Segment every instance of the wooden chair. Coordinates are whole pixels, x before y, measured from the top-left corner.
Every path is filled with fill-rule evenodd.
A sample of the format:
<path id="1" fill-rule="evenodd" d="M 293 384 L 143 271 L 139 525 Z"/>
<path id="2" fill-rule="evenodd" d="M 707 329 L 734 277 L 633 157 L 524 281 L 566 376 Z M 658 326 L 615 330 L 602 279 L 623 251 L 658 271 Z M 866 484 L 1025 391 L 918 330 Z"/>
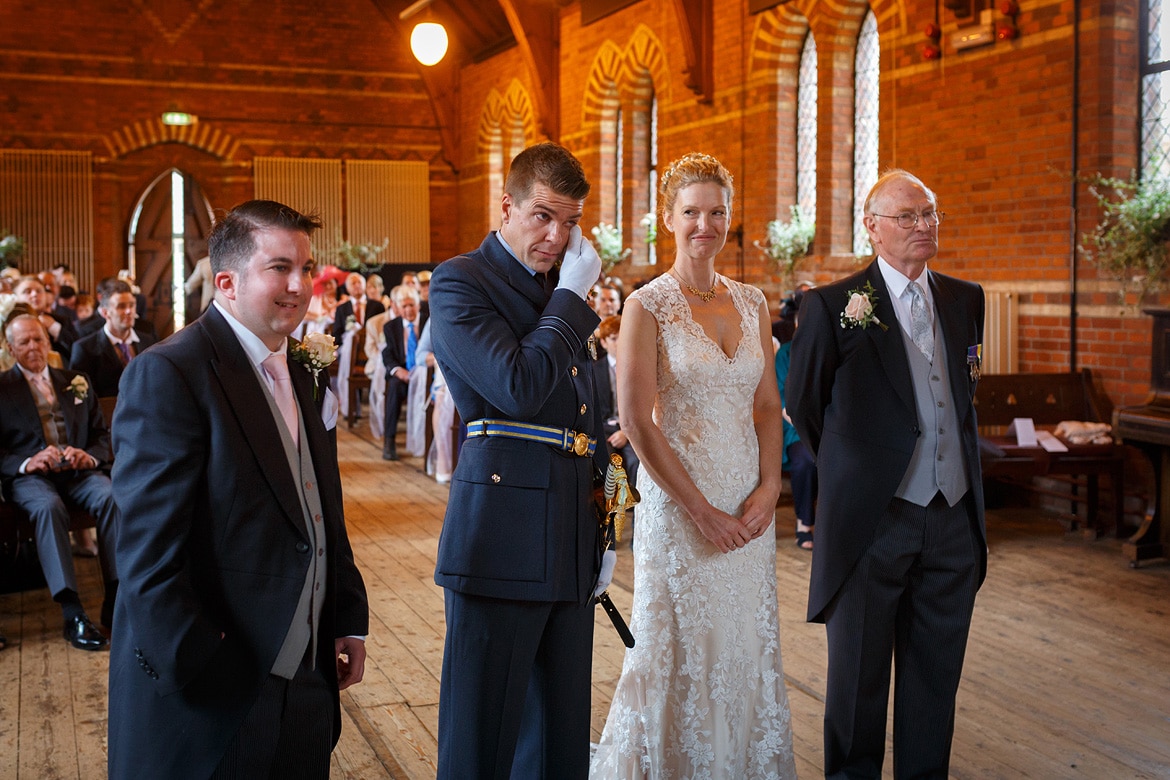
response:
<path id="1" fill-rule="evenodd" d="M 117 396 L 104 396 L 99 398 L 99 405 L 102 411 L 105 422 L 108 428 L 112 429 L 112 423 L 117 400 Z"/>
<path id="2" fill-rule="evenodd" d="M 365 366 L 367 362 L 367 357 L 365 353 L 365 344 L 364 331 L 359 331 L 352 336 L 353 346 L 350 352 L 351 360 L 348 369 L 348 400 L 347 427 L 352 429 L 357 419 L 357 410 L 361 397 L 361 391 L 365 389 L 367 400 L 372 384 L 370 379 L 365 373 Z"/>

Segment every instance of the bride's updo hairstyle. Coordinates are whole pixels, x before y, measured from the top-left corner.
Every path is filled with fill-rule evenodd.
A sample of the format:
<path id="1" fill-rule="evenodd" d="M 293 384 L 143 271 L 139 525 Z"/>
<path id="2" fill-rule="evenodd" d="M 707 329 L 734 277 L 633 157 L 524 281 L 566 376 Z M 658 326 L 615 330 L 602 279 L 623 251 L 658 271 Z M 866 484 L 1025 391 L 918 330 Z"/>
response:
<path id="1" fill-rule="evenodd" d="M 660 202 L 663 216 L 671 213 L 679 192 L 689 186 L 697 183 L 714 182 L 721 186 L 724 191 L 727 203 L 730 207 L 734 194 L 733 177 L 723 165 L 714 157 L 707 154 L 694 152 L 686 154 L 669 165 L 659 183 Z"/>

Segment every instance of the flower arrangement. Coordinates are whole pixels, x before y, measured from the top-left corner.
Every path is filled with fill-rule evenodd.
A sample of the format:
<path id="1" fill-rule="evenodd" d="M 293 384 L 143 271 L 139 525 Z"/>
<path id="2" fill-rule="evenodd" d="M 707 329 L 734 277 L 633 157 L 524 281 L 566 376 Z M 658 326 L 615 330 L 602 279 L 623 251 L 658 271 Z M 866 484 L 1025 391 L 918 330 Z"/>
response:
<path id="1" fill-rule="evenodd" d="M 766 227 L 766 237 L 763 243 L 757 240 L 753 243 L 783 275 L 786 279 L 793 276 L 800 261 L 807 253 L 815 233 L 815 221 L 805 217 L 799 205 L 795 205 L 790 208 L 791 219 L 788 223 L 778 219 L 770 221 Z"/>
<path id="2" fill-rule="evenodd" d="M 89 385 L 84 375 L 77 374 L 71 381 L 68 388 L 69 392 L 74 396 L 76 405 L 82 403 L 88 395 L 89 391 Z"/>
<path id="3" fill-rule="evenodd" d="M 303 340 L 293 344 L 290 348 L 290 356 L 296 362 L 304 366 L 314 376 L 314 386 L 313 395 L 315 401 L 319 398 L 319 372 L 333 363 L 337 357 L 337 346 L 332 334 L 317 332 L 311 332 L 306 334 Z"/>
<path id="4" fill-rule="evenodd" d="M 8 231 L 4 229 L 0 229 L 0 270 L 11 265 L 15 266 L 22 256 L 25 249 L 25 242 L 19 237 L 12 234 Z"/>
<path id="5" fill-rule="evenodd" d="M 380 245 L 372 244 L 354 244 L 343 239 L 339 242 L 337 250 L 338 267 L 348 270 L 360 272 L 364 274 L 369 272 L 372 266 L 377 265 L 377 256 L 387 248 L 390 240 L 386 237 Z"/>
<path id="6" fill-rule="evenodd" d="M 881 327 L 883 331 L 888 330 L 888 326 L 877 318 L 874 312 L 874 304 L 878 299 L 875 293 L 875 289 L 868 280 L 864 287 L 854 289 L 847 292 L 848 303 L 840 318 L 841 328 L 848 329 L 858 327 L 865 329 L 871 324 L 875 324 Z"/>
<path id="7" fill-rule="evenodd" d="M 1102 210 L 1102 219 L 1091 232 L 1082 235 L 1081 250 L 1092 263 L 1121 282 L 1119 294 L 1123 301 L 1128 290 L 1137 289 L 1139 305 L 1150 293 L 1166 288 L 1170 272 L 1170 182 L 1163 180 L 1125 181 L 1098 175 L 1089 179 L 1089 190 Z"/>
<path id="8" fill-rule="evenodd" d="M 622 247 L 622 234 L 621 229 L 607 223 L 602 222 L 593 228 L 591 232 L 595 238 L 594 242 L 602 263 L 603 274 L 607 274 L 618 264 L 631 254 L 632 249 Z"/>

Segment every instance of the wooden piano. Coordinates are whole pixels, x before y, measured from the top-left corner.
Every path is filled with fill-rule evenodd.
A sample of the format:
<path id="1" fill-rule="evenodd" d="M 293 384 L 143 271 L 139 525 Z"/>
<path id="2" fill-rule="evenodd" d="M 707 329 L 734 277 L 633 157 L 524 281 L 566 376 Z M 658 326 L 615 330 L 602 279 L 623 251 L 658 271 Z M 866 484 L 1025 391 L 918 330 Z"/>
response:
<path id="1" fill-rule="evenodd" d="M 1143 405 L 1115 409 L 1112 432 L 1124 442 L 1134 446 L 1143 452 L 1151 463 L 1154 475 L 1154 490 L 1140 527 L 1122 546 L 1132 568 L 1137 567 L 1142 561 L 1170 557 L 1170 497 L 1170 309 L 1144 309 L 1153 319 L 1151 366 L 1151 392 Z"/>

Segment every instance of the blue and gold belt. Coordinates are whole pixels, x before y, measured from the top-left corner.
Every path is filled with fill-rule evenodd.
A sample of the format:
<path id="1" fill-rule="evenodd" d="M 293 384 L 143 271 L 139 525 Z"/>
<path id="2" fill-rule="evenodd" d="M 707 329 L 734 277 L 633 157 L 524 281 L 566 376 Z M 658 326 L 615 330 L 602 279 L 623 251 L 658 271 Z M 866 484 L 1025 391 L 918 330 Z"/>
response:
<path id="1" fill-rule="evenodd" d="M 482 436 L 494 436 L 519 439 L 544 443 L 566 452 L 583 457 L 592 456 L 596 448 L 597 440 L 586 434 L 569 429 L 525 423 L 501 419 L 484 418 L 467 423 L 467 438 Z"/>

